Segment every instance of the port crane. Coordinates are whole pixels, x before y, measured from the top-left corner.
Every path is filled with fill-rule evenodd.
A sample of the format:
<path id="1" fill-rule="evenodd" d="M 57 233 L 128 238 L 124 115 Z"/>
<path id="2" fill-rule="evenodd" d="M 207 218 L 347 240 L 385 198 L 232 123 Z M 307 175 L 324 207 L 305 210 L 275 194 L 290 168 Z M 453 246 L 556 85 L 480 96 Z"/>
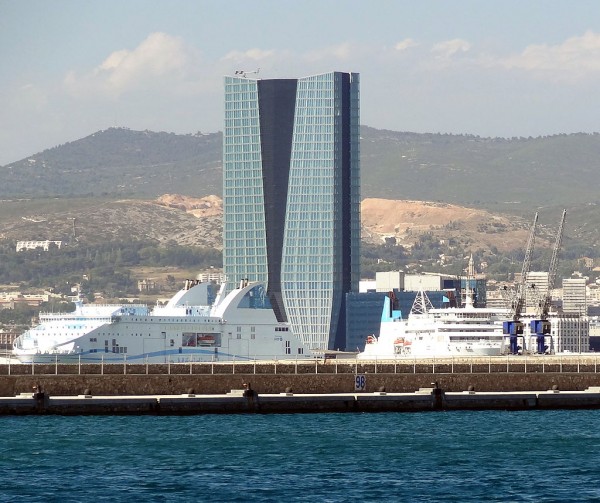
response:
<path id="1" fill-rule="evenodd" d="M 536 314 L 538 317 L 530 322 L 530 326 L 531 334 L 536 336 L 537 349 L 537 353 L 544 354 L 548 348 L 545 344 L 545 336 L 551 334 L 551 322 L 547 319 L 551 303 L 551 297 L 556 278 L 558 266 L 558 257 L 562 242 L 563 232 L 566 215 L 566 208 L 563 211 L 552 254 L 548 274 L 548 287 L 546 292 L 543 296 L 538 304 L 538 308 Z"/>
<path id="2" fill-rule="evenodd" d="M 521 319 L 522 310 L 525 304 L 525 297 L 527 285 L 526 283 L 531 264 L 531 260 L 535 242 L 535 232 L 538 219 L 538 214 L 536 211 L 530 230 L 526 248 L 525 257 L 522 266 L 520 281 L 517 286 L 511 308 L 511 321 L 503 321 L 503 333 L 509 337 L 509 350 L 511 354 L 518 354 L 518 337 L 523 336 L 524 330 L 524 325 Z"/>

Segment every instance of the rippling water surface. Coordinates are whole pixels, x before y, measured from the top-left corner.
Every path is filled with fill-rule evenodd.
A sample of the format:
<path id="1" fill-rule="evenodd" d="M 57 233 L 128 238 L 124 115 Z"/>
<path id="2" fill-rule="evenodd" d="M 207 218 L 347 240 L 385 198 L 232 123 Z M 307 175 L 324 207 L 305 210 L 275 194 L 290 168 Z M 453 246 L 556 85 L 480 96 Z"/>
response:
<path id="1" fill-rule="evenodd" d="M 166 417 L 142 416 L 0 417 L 3 439 L 0 445 L 0 501 L 20 502 L 187 501 L 377 501 L 480 502 L 484 501 L 569 502 L 600 501 L 599 467 L 600 463 L 600 411 L 544 411 L 510 412 L 454 412 L 351 414 L 245 415 Z"/>

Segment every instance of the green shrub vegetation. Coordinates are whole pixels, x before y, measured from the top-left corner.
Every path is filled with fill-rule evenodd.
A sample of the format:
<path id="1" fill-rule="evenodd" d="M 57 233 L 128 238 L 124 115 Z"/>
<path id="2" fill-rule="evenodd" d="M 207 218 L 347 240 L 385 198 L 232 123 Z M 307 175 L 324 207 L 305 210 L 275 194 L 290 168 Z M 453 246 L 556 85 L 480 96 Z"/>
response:
<path id="1" fill-rule="evenodd" d="M 77 283 L 82 285 L 83 293 L 90 296 L 93 291 L 102 291 L 112 298 L 136 293 L 137 284 L 131 275 L 130 268 L 140 266 L 172 266 L 202 269 L 221 266 L 221 252 L 215 249 L 176 245 L 162 246 L 150 241 L 139 241 L 125 242 L 119 241 L 98 245 L 66 247 L 59 249 L 52 247 L 47 251 L 37 250 L 15 251 L 14 243 L 0 245 L 0 284 L 19 284 L 24 287 L 52 288 L 57 293 L 70 294 L 70 287 Z"/>

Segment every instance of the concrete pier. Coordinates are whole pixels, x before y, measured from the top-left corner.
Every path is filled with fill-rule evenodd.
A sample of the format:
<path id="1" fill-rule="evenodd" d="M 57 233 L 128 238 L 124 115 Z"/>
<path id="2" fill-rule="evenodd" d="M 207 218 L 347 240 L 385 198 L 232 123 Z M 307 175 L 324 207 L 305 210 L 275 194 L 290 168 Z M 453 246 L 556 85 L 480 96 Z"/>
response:
<path id="1" fill-rule="evenodd" d="M 563 392 L 559 390 L 550 390 L 539 392 L 445 392 L 442 388 L 423 388 L 413 393 L 389 393 L 383 392 L 363 393 L 311 394 L 280 393 L 276 394 L 259 394 L 249 390 L 233 390 L 227 394 L 213 395 L 200 395 L 192 394 L 155 396 L 102 396 L 84 395 L 55 397 L 42 393 L 0 398 L 0 415 L 161 415 L 222 414 L 338 412 L 407 412 L 469 410 L 514 410 L 600 408 L 600 388 L 596 387 L 581 391 Z"/>

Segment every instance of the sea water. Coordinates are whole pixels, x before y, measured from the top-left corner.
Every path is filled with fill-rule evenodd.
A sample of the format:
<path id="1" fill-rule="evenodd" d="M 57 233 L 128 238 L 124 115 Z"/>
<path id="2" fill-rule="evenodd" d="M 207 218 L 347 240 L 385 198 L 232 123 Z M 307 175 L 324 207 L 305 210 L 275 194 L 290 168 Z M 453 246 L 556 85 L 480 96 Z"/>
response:
<path id="1" fill-rule="evenodd" d="M 327 414 L 153 416 L 48 416 L 0 417 L 0 502 L 67 502 L 284 501 L 328 502 L 371 501 L 468 502 L 581 502 L 600 501 L 600 410 L 510 412 L 502 411 L 403 413 L 351 413 Z"/>

